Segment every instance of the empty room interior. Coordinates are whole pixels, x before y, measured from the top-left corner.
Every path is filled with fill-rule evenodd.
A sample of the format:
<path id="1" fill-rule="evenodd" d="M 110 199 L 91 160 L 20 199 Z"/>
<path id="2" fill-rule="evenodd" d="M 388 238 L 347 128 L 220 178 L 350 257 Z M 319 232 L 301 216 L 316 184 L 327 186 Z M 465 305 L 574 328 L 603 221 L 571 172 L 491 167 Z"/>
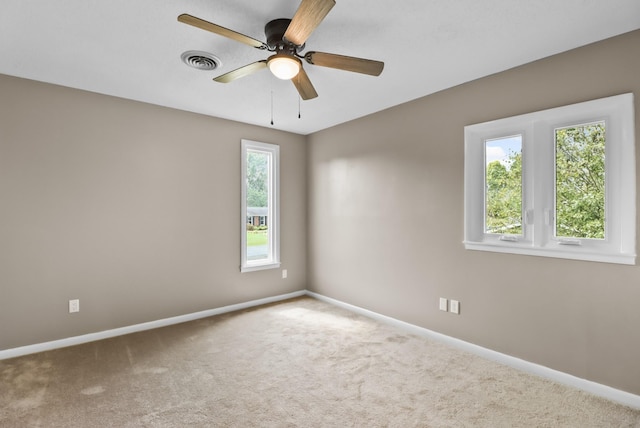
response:
<path id="1" fill-rule="evenodd" d="M 640 4 L 635 0 L 514 2 L 505 0 L 449 2 L 384 2 L 313 0 L 152 2 L 6 1 L 0 8 L 0 401 L 0 426 L 80 426 L 100 420 L 107 426 L 420 426 L 640 426 L 640 273 L 636 259 L 636 159 L 640 103 Z M 602 134 L 601 194 L 567 197 L 560 147 L 578 147 L 580 138 L 594 140 Z M 515 217 L 493 210 L 491 170 L 512 177 L 517 165 L 517 191 Z M 258 153 L 266 159 L 266 203 L 252 202 L 251 158 Z M 526 413 L 508 405 L 524 390 L 546 403 L 578 394 L 576 401 L 549 411 L 541 404 Z M 472 354 L 475 364 L 495 363 L 495 373 L 456 387 L 446 386 L 469 368 Z M 564 208 L 602 212 L 585 230 L 569 231 L 577 221 Z M 275 78 L 275 55 L 294 63 L 298 75 L 284 79 Z M 516 135 L 520 145 L 492 164 L 489 158 L 500 144 Z M 197 384 L 191 392 L 172 392 L 174 369 Z M 287 376 L 256 388 L 247 374 L 274 375 Z M 438 370 L 419 369 L 446 351 L 461 352 L 438 362 Z M 399 358 L 406 374 L 375 368 Z M 432 389 L 445 388 L 437 403 L 427 401 Z M 512 385 L 503 388 L 503 367 L 509 367 Z M 535 395 L 526 384 L 547 381 Z M 231 377 L 228 364 L 246 364 Z M 416 392 L 403 408 L 403 390 Z M 302 354 L 320 373 L 302 365 Z M 126 401 L 127 420 L 117 416 Z M 319 328 L 324 319 L 328 324 L 321 340 Z M 207 336 L 210 344 L 190 343 Z"/>

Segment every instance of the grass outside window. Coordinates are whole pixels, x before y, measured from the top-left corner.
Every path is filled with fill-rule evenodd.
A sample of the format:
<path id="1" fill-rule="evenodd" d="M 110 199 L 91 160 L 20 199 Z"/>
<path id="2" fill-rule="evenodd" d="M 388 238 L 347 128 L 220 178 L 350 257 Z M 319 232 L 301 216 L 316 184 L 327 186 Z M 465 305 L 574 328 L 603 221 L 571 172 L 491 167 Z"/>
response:
<path id="1" fill-rule="evenodd" d="M 268 241 L 268 235 L 267 230 L 263 230 L 259 231 L 247 231 L 247 246 L 252 246 L 267 245 Z"/>

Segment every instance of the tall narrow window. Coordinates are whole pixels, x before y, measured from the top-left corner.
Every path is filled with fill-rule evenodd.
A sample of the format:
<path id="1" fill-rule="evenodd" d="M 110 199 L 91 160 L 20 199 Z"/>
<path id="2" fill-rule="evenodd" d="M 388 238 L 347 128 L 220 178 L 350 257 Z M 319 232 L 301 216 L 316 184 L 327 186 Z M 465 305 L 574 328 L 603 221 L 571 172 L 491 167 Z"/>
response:
<path id="1" fill-rule="evenodd" d="M 246 140 L 242 140 L 242 167 L 241 248 L 241 271 L 245 272 L 263 269 L 276 268 L 280 266 L 279 252 L 279 146 Z"/>
<path id="2" fill-rule="evenodd" d="M 522 135 L 505 137 L 485 140 L 485 158 L 486 162 L 485 179 L 485 233 L 508 235 L 522 235 Z"/>
<path id="3" fill-rule="evenodd" d="M 605 122 L 587 124 L 560 128 L 555 130 L 555 236 L 559 238 L 582 238 L 605 239 Z"/>

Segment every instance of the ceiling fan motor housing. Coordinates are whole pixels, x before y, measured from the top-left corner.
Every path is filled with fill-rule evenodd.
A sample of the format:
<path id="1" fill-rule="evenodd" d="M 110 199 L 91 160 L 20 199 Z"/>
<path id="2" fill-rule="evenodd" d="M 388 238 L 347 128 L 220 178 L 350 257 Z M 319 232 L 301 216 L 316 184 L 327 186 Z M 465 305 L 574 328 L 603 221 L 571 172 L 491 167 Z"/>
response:
<path id="1" fill-rule="evenodd" d="M 268 46 L 270 50 L 275 51 L 286 50 L 296 54 L 298 50 L 303 49 L 304 45 L 298 46 L 284 39 L 284 35 L 292 19 L 280 18 L 268 22 L 265 27 L 265 34 Z"/>

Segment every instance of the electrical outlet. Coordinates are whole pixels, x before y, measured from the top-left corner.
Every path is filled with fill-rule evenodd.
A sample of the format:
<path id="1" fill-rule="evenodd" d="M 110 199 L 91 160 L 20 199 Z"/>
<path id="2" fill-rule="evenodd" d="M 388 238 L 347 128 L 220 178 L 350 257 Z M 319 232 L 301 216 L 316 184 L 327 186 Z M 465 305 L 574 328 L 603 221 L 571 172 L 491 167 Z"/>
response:
<path id="1" fill-rule="evenodd" d="M 459 314 L 460 312 L 460 306 L 459 301 L 455 300 L 451 300 L 450 303 L 450 312 L 455 314 Z"/>
<path id="2" fill-rule="evenodd" d="M 79 299 L 72 299 L 74 300 L 69 300 L 69 313 L 74 313 L 79 312 Z"/>
<path id="3" fill-rule="evenodd" d="M 283 269 L 282 272 L 282 278 L 285 279 L 287 278 L 288 274 L 287 269 Z"/>
<path id="4" fill-rule="evenodd" d="M 446 312 L 448 309 L 448 302 L 446 298 L 440 298 L 439 303 L 439 309 Z"/>

